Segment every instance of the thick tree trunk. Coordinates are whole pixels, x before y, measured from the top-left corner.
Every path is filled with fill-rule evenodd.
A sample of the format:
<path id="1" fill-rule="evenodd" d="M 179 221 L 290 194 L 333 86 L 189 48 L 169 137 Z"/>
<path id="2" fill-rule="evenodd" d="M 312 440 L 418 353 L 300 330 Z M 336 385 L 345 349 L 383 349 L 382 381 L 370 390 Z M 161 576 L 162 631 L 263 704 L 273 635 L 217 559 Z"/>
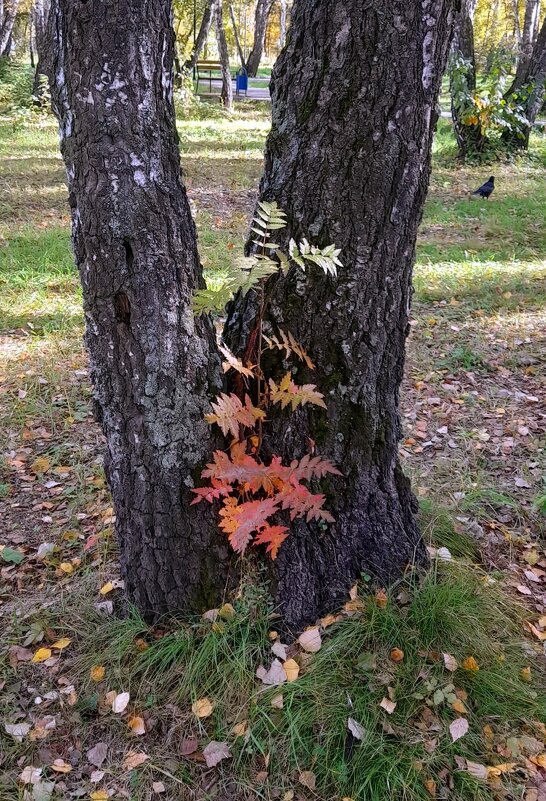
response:
<path id="1" fill-rule="evenodd" d="M 3 7 L 0 17 L 0 57 L 8 57 L 11 52 L 13 30 L 19 6 L 20 0 L 8 0 L 7 8 Z"/>
<path id="2" fill-rule="evenodd" d="M 515 81 L 519 82 L 523 79 L 531 61 L 534 46 L 539 28 L 541 0 L 526 0 L 525 9 L 524 23 L 516 74 Z"/>
<path id="3" fill-rule="evenodd" d="M 233 108 L 233 88 L 229 58 L 229 52 L 225 34 L 223 15 L 223 4 L 222 0 L 217 0 L 216 5 L 216 20 L 215 18 L 217 40 L 219 55 L 222 68 L 222 86 L 221 95 L 223 103 L 227 110 L 231 111 Z"/>
<path id="4" fill-rule="evenodd" d="M 263 52 L 268 21 L 273 6 L 274 0 L 257 0 L 255 12 L 254 31 L 254 37 L 253 46 L 248 58 L 246 67 L 249 76 L 255 77 L 257 73 L 261 60 Z"/>
<path id="5" fill-rule="evenodd" d="M 184 67 L 188 73 L 194 69 L 207 40 L 212 22 L 215 17 L 217 4 L 218 0 L 208 0 L 196 39 L 193 52 L 190 58 L 186 62 Z"/>
<path id="6" fill-rule="evenodd" d="M 145 4 L 122 0 L 112 3 L 53 0 L 48 27 L 55 46 L 49 79 L 54 109 L 59 119 L 61 147 L 67 169 L 74 252 L 83 287 L 86 334 L 97 413 L 107 439 L 106 470 L 113 497 L 124 578 L 129 600 L 149 618 L 170 612 L 208 609 L 217 601 L 227 576 L 228 552 L 210 509 L 191 507 L 191 489 L 211 451 L 210 433 L 203 420 L 209 392 L 217 393 L 221 380 L 213 329 L 209 319 L 195 320 L 190 307 L 192 292 L 202 281 L 194 226 L 180 172 L 172 92 L 173 38 L 169 0 L 149 0 Z"/>
<path id="7" fill-rule="evenodd" d="M 271 331 L 288 330 L 306 347 L 318 370 L 311 375 L 299 372 L 298 383 L 314 380 L 325 396 L 327 412 L 299 409 L 290 422 L 272 421 L 272 435 L 266 446 L 290 461 L 313 448 L 335 462 L 344 475 L 320 483 L 336 522 L 328 528 L 296 521 L 276 560 L 277 604 L 289 626 L 297 629 L 338 605 L 360 573 L 369 573 L 380 585 L 400 576 L 409 563 L 426 564 L 426 552 L 415 521 L 416 502 L 398 461 L 398 444 L 401 434 L 397 397 L 403 372 L 416 236 L 428 185 L 436 104 L 450 40 L 454 2 L 447 0 L 295 0 L 287 48 L 280 54 L 272 77 L 272 130 L 267 141 L 265 171 L 259 195 L 266 200 L 276 200 L 288 214 L 289 226 L 280 232 L 279 241 L 306 236 L 319 245 L 337 244 L 344 266 L 335 282 L 313 268 L 304 275 L 298 268 L 267 284 L 271 299 L 266 324 Z M 255 320 L 255 303 L 237 300 L 230 309 L 224 337 L 238 353 L 246 351 Z"/>
<path id="8" fill-rule="evenodd" d="M 464 59 L 467 65 L 464 77 L 464 88 L 466 93 L 473 95 L 476 89 L 476 61 L 474 39 L 474 26 L 473 21 L 477 0 L 462 0 L 460 11 L 456 19 L 452 44 L 452 57 L 456 60 Z M 458 88 L 452 74 L 450 82 L 451 109 L 454 133 L 456 138 L 460 158 L 464 161 L 468 155 L 479 155 L 483 150 L 487 142 L 486 138 L 482 133 L 479 124 L 472 125 L 464 124 L 462 117 L 464 107 L 458 94 Z"/>
<path id="9" fill-rule="evenodd" d="M 546 89 L 546 18 L 542 24 L 540 31 L 534 45 L 530 60 L 524 73 L 519 71 L 505 97 L 508 102 L 517 102 L 522 108 L 523 112 L 527 119 L 527 125 L 522 134 L 511 131 L 504 133 L 503 140 L 510 149 L 528 149 L 530 135 L 544 100 Z"/>

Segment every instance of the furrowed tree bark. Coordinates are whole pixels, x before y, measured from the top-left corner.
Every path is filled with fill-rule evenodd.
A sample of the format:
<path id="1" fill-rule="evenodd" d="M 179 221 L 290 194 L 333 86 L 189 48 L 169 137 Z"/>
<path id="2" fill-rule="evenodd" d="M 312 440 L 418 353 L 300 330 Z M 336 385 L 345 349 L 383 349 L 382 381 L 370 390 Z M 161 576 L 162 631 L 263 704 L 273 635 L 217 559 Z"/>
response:
<path id="1" fill-rule="evenodd" d="M 279 232 L 282 244 L 305 236 L 322 247 L 333 242 L 342 249 L 338 280 L 327 279 L 319 269 L 291 269 L 287 276 L 271 279 L 267 289 L 270 301 L 265 321 L 267 331 L 289 330 L 304 345 L 317 367 L 316 371 L 297 370 L 296 383 L 316 382 L 327 403 L 327 412 L 305 406 L 290 417 L 272 421 L 266 448 L 289 461 L 313 449 L 336 462 L 343 475 L 319 483 L 336 522 L 329 527 L 295 521 L 275 563 L 277 605 L 287 625 L 296 631 L 342 603 L 352 582 L 366 572 L 382 585 L 401 576 L 408 564 L 426 565 L 427 555 L 415 520 L 416 502 L 399 463 L 398 446 L 401 434 L 397 397 L 403 373 L 416 236 L 428 185 L 436 104 L 450 41 L 455 3 L 449 0 L 295 0 L 287 48 L 280 54 L 272 77 L 272 129 L 268 139 L 260 197 L 276 201 L 288 215 L 289 227 Z M 256 302 L 248 297 L 232 304 L 223 336 L 238 354 L 246 352 L 256 319 Z M 280 374 L 287 365 L 277 365 Z"/>
<path id="2" fill-rule="evenodd" d="M 193 52 L 190 58 L 186 62 L 184 67 L 188 73 L 194 69 L 207 40 L 212 22 L 216 14 L 216 8 L 218 0 L 209 0 L 205 8 L 203 16 L 197 36 Z"/>
<path id="3" fill-rule="evenodd" d="M 11 47 L 13 30 L 19 6 L 20 0 L 8 0 L 7 7 L 3 7 L 0 17 L 0 56 L 7 57 L 11 54 Z"/>
<path id="4" fill-rule="evenodd" d="M 524 72 L 518 72 L 512 85 L 504 97 L 509 102 L 516 102 L 520 105 L 527 120 L 527 125 L 521 135 L 514 131 L 507 131 L 503 136 L 503 140 L 509 149 L 514 150 L 528 149 L 531 132 L 543 103 L 546 91 L 546 19 L 545 19 L 535 42 L 529 62 Z"/>
<path id="5" fill-rule="evenodd" d="M 229 60 L 229 52 L 225 34 L 223 15 L 223 4 L 222 0 L 216 0 L 215 17 L 216 32 L 219 55 L 221 64 L 222 80 L 221 98 L 227 110 L 231 111 L 233 108 L 233 89 L 230 65 Z"/>
<path id="6" fill-rule="evenodd" d="M 467 64 L 464 78 L 466 91 L 473 95 L 476 89 L 476 61 L 474 39 L 474 26 L 473 21 L 477 0 L 461 0 L 461 8 L 455 22 L 451 53 L 454 59 L 463 59 Z M 463 109 L 460 105 L 460 99 L 457 95 L 457 89 L 452 75 L 450 79 L 451 110 L 454 132 L 456 139 L 460 158 L 464 161 L 468 155 L 479 155 L 483 150 L 487 141 L 486 137 L 482 134 L 480 126 L 464 124 L 462 120 Z"/>
<path id="7" fill-rule="evenodd" d="M 257 73 L 261 60 L 263 52 L 268 21 L 273 6 L 274 0 L 257 0 L 255 12 L 254 31 L 254 39 L 252 49 L 247 60 L 246 69 L 250 77 L 255 77 Z"/>
<path id="8" fill-rule="evenodd" d="M 149 0 L 144 4 L 123 0 L 53 0 L 48 27 L 55 51 L 49 74 L 54 111 L 59 119 L 61 147 L 67 170 L 72 220 L 73 247 L 82 282 L 87 344 L 97 413 L 107 439 L 106 471 L 113 498 L 127 597 L 148 618 L 179 611 L 203 611 L 219 600 L 228 572 L 228 550 L 217 530 L 213 510 L 191 506 L 191 489 L 212 449 L 208 427 L 203 420 L 209 393 L 217 394 L 221 381 L 213 327 L 208 319 L 194 319 L 190 306 L 192 293 L 202 282 L 194 227 L 180 171 L 172 91 L 173 38 L 169 0 Z"/>

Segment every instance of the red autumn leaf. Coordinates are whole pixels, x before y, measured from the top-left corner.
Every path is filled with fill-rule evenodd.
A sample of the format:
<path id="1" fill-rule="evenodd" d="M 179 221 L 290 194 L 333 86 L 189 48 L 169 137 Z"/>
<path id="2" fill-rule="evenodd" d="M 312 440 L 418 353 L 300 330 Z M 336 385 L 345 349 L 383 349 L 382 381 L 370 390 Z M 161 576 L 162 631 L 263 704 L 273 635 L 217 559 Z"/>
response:
<path id="1" fill-rule="evenodd" d="M 266 551 L 271 554 L 272 560 L 276 559 L 280 547 L 288 535 L 289 529 L 286 527 L 277 525 L 271 526 L 267 523 L 254 539 L 254 545 L 263 544 L 267 544 Z"/>
<path id="2" fill-rule="evenodd" d="M 216 499 L 229 494 L 230 487 L 224 485 L 219 481 L 212 477 L 210 486 L 199 488 L 195 488 L 191 490 L 196 496 L 190 505 L 194 505 L 198 503 L 202 500 L 205 500 L 211 503 Z"/>
<path id="3" fill-rule="evenodd" d="M 325 497 L 323 494 L 314 494 L 310 492 L 308 488 L 301 484 L 297 484 L 282 492 L 280 497 L 282 508 L 290 511 L 290 516 L 292 520 L 298 517 L 304 517 L 309 521 L 322 519 L 328 522 L 334 522 L 333 516 L 323 508 Z"/>
<path id="4" fill-rule="evenodd" d="M 210 478 L 211 482 L 218 481 L 225 485 L 242 484 L 246 490 L 254 492 L 262 488 L 269 492 L 273 490 L 272 480 L 274 476 L 269 467 L 259 463 L 251 456 L 247 454 L 242 454 L 238 451 L 232 451 L 231 459 L 225 451 L 216 451 L 213 456 L 214 461 L 208 464 L 202 474 L 202 478 Z"/>
<path id="5" fill-rule="evenodd" d="M 330 460 L 324 460 L 319 456 L 312 457 L 310 454 L 306 454 L 301 460 L 292 462 L 290 468 L 292 472 L 292 478 L 299 482 L 303 479 L 311 480 L 313 478 L 321 478 L 328 473 L 336 475 L 343 475 Z"/>
<path id="6" fill-rule="evenodd" d="M 273 498 L 267 498 L 263 500 L 250 501 L 238 504 L 237 499 L 230 496 L 225 501 L 220 513 L 221 518 L 220 527 L 228 535 L 230 543 L 236 552 L 243 553 L 250 541 L 253 532 L 261 530 L 268 523 L 267 518 L 278 511 L 278 501 Z"/>

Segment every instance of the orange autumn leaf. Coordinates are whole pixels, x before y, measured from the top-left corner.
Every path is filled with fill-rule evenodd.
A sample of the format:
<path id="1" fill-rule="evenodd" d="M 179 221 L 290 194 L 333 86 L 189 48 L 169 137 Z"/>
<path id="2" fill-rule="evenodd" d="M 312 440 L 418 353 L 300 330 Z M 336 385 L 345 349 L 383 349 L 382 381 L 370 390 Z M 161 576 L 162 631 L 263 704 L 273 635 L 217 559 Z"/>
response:
<path id="1" fill-rule="evenodd" d="M 465 658 L 462 663 L 462 667 L 466 670 L 472 672 L 479 672 L 479 666 L 477 662 L 473 656 L 468 656 L 470 657 Z"/>
<path id="2" fill-rule="evenodd" d="M 143 718 L 139 716 L 131 716 L 128 721 L 128 727 L 135 736 L 144 735 L 146 732 L 146 730 Z"/>
<path id="3" fill-rule="evenodd" d="M 90 677 L 92 681 L 97 683 L 103 680 L 105 676 L 105 668 L 101 665 L 94 665 L 90 670 Z"/>
<path id="4" fill-rule="evenodd" d="M 289 532 L 288 527 L 277 525 L 271 527 L 267 522 L 254 539 L 254 545 L 263 544 L 267 544 L 266 552 L 270 554 L 272 559 L 275 560 L 278 554 L 279 548 L 287 537 Z"/>
<path id="5" fill-rule="evenodd" d="M 390 653 L 390 658 L 393 662 L 397 663 L 403 661 L 404 657 L 404 651 L 398 648 L 393 648 Z"/>
<path id="6" fill-rule="evenodd" d="M 388 598 L 386 593 L 384 589 L 381 589 L 376 592 L 375 597 L 375 601 L 376 605 L 380 608 L 384 608 L 387 606 Z"/>
<path id="7" fill-rule="evenodd" d="M 317 390 L 316 386 L 311 384 L 303 385 L 296 385 L 293 381 L 288 371 L 278 385 L 270 378 L 269 384 L 271 395 L 271 400 L 273 404 L 280 403 L 282 409 L 290 405 L 293 411 L 300 405 L 304 405 L 308 403 L 327 409 L 323 399 L 324 395 Z"/>
<path id="8" fill-rule="evenodd" d="M 234 438 L 238 437 L 240 426 L 253 427 L 258 419 L 265 419 L 265 412 L 253 405 L 250 397 L 246 394 L 244 406 L 238 397 L 232 393 L 228 396 L 223 392 L 212 404 L 213 412 L 204 416 L 207 423 L 212 424 L 216 423 L 220 428 L 225 437 L 230 432 Z"/>

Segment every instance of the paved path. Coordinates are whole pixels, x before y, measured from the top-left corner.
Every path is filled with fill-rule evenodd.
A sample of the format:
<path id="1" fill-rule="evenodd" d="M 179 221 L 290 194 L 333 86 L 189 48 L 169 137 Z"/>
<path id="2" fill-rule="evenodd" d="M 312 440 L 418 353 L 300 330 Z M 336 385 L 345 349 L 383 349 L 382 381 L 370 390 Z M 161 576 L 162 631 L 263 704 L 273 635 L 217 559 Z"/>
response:
<path id="1" fill-rule="evenodd" d="M 268 83 L 268 78 L 260 81 L 265 84 L 263 88 L 261 87 L 249 86 L 248 90 L 237 95 L 236 92 L 236 81 L 233 79 L 233 84 L 234 100 L 238 101 L 251 100 L 259 100 L 267 102 L 271 101 Z M 209 79 L 200 79 L 198 90 L 196 93 L 199 97 L 219 97 L 221 92 L 222 82 L 220 79 L 214 79 L 209 83 Z M 261 79 L 249 79 L 249 81 L 255 81 Z"/>

